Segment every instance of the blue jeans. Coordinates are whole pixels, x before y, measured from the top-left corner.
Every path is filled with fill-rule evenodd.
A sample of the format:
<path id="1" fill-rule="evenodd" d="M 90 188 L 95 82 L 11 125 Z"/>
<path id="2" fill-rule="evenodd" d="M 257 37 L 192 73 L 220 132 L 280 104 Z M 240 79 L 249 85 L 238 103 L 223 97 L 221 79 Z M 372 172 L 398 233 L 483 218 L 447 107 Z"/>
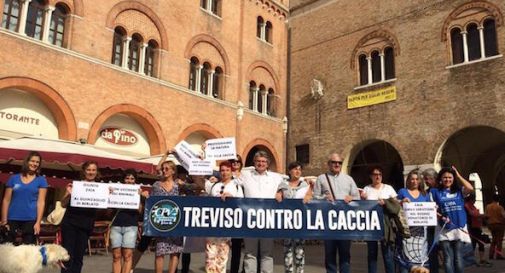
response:
<path id="1" fill-rule="evenodd" d="M 392 245 L 388 244 L 383 241 L 380 241 L 381 248 L 383 259 L 385 270 L 386 273 L 394 273 L 393 249 Z M 367 241 L 368 253 L 368 273 L 376 273 L 377 271 L 378 246 L 378 241 Z"/>
<path id="2" fill-rule="evenodd" d="M 463 259 L 462 248 L 463 244 L 459 239 L 454 241 L 440 241 L 439 244 L 443 251 L 444 259 L 444 265 L 445 273 L 463 273 L 464 268 Z"/>
<path id="3" fill-rule="evenodd" d="M 325 265 L 327 273 L 350 273 L 350 255 L 351 241 L 347 240 L 327 240 L 324 242 L 325 248 Z M 337 272 L 337 263 L 336 258 L 337 252 L 338 250 L 339 262 L 339 269 Z"/>

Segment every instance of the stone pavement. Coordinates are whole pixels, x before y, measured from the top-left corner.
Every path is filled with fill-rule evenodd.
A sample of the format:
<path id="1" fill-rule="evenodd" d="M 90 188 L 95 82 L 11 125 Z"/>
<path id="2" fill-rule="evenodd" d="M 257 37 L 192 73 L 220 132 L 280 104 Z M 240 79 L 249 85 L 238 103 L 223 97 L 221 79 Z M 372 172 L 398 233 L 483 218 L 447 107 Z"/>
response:
<path id="1" fill-rule="evenodd" d="M 112 255 L 101 252 L 92 256 L 85 256 L 83 273 L 107 273 L 111 272 Z M 305 273 L 324 273 L 324 247 L 321 243 L 320 245 L 310 245 L 306 246 L 306 262 Z M 367 252 L 365 243 L 353 243 L 352 249 L 351 272 L 362 273 L 366 273 L 367 269 Z M 490 268 L 480 267 L 471 267 L 465 269 L 465 273 L 505 273 L 505 260 L 491 261 L 494 266 Z M 154 252 L 146 252 L 134 273 L 149 273 L 154 272 Z M 191 267 L 192 273 L 198 273 L 205 272 L 204 267 L 204 261 L 205 257 L 204 253 L 194 253 L 191 257 Z M 276 244 L 274 252 L 275 273 L 283 273 L 283 261 L 282 257 L 283 253 L 281 245 Z M 383 267 L 380 261 L 382 259 L 379 253 L 379 273 L 383 271 Z M 165 272 L 168 267 L 165 264 Z M 48 270 L 44 272 L 56 272 Z"/>

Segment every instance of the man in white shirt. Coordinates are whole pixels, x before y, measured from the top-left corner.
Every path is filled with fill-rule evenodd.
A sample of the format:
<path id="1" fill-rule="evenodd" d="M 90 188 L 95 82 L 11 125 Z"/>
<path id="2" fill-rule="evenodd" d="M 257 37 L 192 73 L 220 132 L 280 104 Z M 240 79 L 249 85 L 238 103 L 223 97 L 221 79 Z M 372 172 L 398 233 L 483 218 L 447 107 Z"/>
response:
<path id="1" fill-rule="evenodd" d="M 244 197 L 249 198 L 257 198 L 274 199 L 280 184 L 283 180 L 281 175 L 267 170 L 270 162 L 268 154 L 263 151 L 258 151 L 254 157 L 254 164 L 255 170 L 243 172 L 237 181 L 244 187 Z M 246 238 L 244 241 L 245 245 L 244 266 L 245 273 L 257 273 L 257 255 L 259 252 L 260 258 L 260 271 L 263 273 L 273 273 L 273 239 Z"/>

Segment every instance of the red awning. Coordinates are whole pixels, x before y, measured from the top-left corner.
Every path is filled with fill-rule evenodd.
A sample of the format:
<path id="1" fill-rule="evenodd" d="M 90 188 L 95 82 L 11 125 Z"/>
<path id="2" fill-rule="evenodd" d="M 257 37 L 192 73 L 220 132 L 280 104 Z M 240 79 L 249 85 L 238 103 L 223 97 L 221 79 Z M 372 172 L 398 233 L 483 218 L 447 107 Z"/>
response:
<path id="1" fill-rule="evenodd" d="M 126 169 L 131 168 L 143 173 L 152 174 L 156 170 L 153 164 L 144 162 L 127 156 L 112 153 L 98 149 L 92 145 L 60 140 L 53 140 L 30 137 L 24 137 L 18 139 L 3 141 L 0 142 L 0 163 L 6 163 L 10 164 L 14 161 L 22 161 L 26 156 L 29 151 L 36 151 L 40 153 L 43 159 L 42 164 L 44 168 L 78 170 L 83 162 L 90 160 L 97 161 L 99 168 L 122 169 Z"/>

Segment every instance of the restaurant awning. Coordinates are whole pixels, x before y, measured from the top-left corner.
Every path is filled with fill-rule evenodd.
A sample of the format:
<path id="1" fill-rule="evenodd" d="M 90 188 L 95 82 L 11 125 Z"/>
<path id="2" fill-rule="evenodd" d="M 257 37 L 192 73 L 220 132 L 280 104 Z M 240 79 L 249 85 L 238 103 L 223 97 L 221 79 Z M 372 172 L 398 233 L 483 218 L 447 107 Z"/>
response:
<path id="1" fill-rule="evenodd" d="M 82 163 L 88 160 L 92 160 L 98 162 L 99 168 L 124 169 L 132 168 L 140 172 L 151 174 L 155 172 L 155 166 L 151 163 L 138 160 L 130 157 L 101 150 L 92 145 L 69 141 L 47 139 L 32 137 L 24 137 L 17 139 L 0 141 L 0 164 L 18 164 L 22 162 L 27 155 L 29 151 L 36 151 L 40 153 L 43 159 L 42 164 L 43 168 L 53 168 L 59 170 L 71 169 L 72 170 L 79 170 Z"/>

